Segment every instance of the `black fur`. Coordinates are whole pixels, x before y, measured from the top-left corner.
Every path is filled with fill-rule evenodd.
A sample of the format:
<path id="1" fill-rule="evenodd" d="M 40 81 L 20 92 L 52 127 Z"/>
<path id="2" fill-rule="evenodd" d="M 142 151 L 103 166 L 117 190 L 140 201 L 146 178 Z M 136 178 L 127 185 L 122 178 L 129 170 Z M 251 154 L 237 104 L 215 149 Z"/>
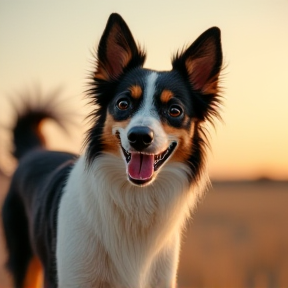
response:
<path id="1" fill-rule="evenodd" d="M 57 214 L 60 200 L 67 177 L 73 165 L 75 159 L 75 155 L 68 153 L 39 150 L 28 153 L 20 160 L 19 165 L 12 179 L 9 191 L 4 203 L 2 214 L 4 226 L 4 230 L 9 256 L 7 266 L 13 276 L 15 283 L 15 287 L 22 287 L 23 282 L 30 259 L 35 255 L 39 258 L 44 266 L 46 287 L 57 287 L 55 249 L 56 251 L 57 219 Z M 35 246 L 30 246 L 32 242 Z"/>
<path id="2" fill-rule="evenodd" d="M 55 119 L 62 127 L 61 118 L 47 104 L 49 99 L 37 104 L 29 103 L 29 99 L 25 99 L 24 107 L 22 107 L 22 111 L 16 110 L 18 116 L 15 122 L 13 129 L 14 150 L 13 154 L 19 160 L 19 164 L 11 180 L 11 185 L 3 205 L 2 214 L 4 232 L 8 253 L 7 267 L 13 277 L 15 287 L 20 288 L 23 284 L 29 263 L 33 256 L 39 257 L 45 270 L 45 287 L 57 287 L 56 268 L 55 251 L 56 247 L 57 223 L 57 213 L 62 190 L 75 159 L 75 155 L 69 153 L 45 151 L 45 141 L 40 129 L 40 125 L 41 121 L 47 118 Z M 50 104 L 55 100 L 52 98 Z"/>

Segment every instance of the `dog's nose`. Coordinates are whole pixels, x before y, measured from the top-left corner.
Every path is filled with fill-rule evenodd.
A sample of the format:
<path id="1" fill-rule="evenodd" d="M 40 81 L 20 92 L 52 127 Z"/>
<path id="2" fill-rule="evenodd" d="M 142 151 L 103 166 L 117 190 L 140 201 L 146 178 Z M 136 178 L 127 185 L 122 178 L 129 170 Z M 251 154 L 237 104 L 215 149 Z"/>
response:
<path id="1" fill-rule="evenodd" d="M 154 133 L 153 130 L 148 127 L 142 126 L 135 126 L 130 129 L 128 133 L 128 138 L 130 145 L 138 151 L 141 151 L 148 147 L 153 141 L 154 137 Z"/>

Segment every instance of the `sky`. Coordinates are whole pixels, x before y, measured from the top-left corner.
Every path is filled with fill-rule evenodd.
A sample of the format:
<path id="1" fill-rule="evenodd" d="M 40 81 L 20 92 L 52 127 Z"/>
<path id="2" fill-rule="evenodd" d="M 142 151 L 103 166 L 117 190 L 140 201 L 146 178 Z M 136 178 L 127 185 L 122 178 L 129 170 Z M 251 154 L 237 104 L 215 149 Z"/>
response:
<path id="1" fill-rule="evenodd" d="M 59 87 L 63 88 L 61 94 L 67 100 L 62 102 L 65 107 L 70 106 L 75 113 L 84 116 L 88 108 L 84 99 L 88 76 L 93 66 L 93 54 L 111 12 L 120 13 L 129 26 L 135 38 L 147 51 L 147 59 L 145 67 L 160 70 L 169 70 L 171 66 L 171 57 L 177 50 L 191 43 L 203 32 L 212 26 L 218 26 L 222 32 L 222 41 L 225 66 L 222 79 L 224 102 L 222 112 L 223 122 L 216 122 L 216 129 L 210 128 L 212 150 L 209 155 L 209 172 L 212 179 L 254 179 L 260 177 L 269 177 L 275 179 L 288 179 L 288 4 L 288 0 L 248 0 L 240 1 L 218 0 L 205 0 L 157 1 L 153 0 L 139 1 L 84 1 L 64 0 L 60 1 L 0 0 L 0 126 L 10 126 L 14 117 L 10 101 L 11 97 L 18 102 L 17 94 L 40 87 L 44 95 Z M 79 120 L 70 138 L 48 122 L 45 128 L 49 138 L 49 146 L 54 149 L 64 149 L 79 153 L 87 125 L 85 121 Z M 10 140 L 8 131 L 0 127 L 0 167 L 7 166 L 7 149 Z"/>

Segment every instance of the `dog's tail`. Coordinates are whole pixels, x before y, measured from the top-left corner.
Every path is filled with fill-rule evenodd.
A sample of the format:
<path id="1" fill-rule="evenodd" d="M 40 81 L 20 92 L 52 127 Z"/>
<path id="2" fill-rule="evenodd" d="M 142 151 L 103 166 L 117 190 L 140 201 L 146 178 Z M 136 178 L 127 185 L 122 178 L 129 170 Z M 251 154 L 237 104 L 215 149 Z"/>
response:
<path id="1" fill-rule="evenodd" d="M 16 112 L 15 121 L 12 128 L 13 143 L 14 147 L 12 153 L 15 158 L 19 160 L 24 155 L 28 152 L 35 149 L 42 149 L 46 147 L 46 142 L 41 129 L 43 121 L 47 119 L 52 119 L 67 133 L 67 118 L 64 113 L 60 113 L 59 108 L 63 108 L 59 100 L 59 91 L 55 91 L 46 95 L 42 95 L 38 90 L 38 94 L 32 93 L 28 95 L 19 95 L 17 103 L 13 97 L 11 101 L 15 112 Z"/>

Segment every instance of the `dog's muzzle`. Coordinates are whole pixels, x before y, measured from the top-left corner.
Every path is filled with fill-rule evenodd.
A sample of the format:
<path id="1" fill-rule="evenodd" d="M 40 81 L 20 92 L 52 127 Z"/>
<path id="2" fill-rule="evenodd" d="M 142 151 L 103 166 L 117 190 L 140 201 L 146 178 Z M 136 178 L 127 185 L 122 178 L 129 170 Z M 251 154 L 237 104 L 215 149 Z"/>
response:
<path id="1" fill-rule="evenodd" d="M 134 126 L 129 130 L 127 134 L 127 138 L 131 147 L 129 151 L 123 148 L 120 137 L 119 132 L 115 134 L 117 134 L 119 139 L 123 154 L 126 160 L 127 165 L 127 169 L 128 179 L 134 184 L 142 186 L 151 182 L 152 182 L 154 174 L 170 157 L 175 149 L 177 145 L 176 141 L 171 142 L 168 148 L 164 149 L 161 153 L 154 154 L 145 150 L 153 143 L 155 135 L 153 130 L 146 126 Z"/>

